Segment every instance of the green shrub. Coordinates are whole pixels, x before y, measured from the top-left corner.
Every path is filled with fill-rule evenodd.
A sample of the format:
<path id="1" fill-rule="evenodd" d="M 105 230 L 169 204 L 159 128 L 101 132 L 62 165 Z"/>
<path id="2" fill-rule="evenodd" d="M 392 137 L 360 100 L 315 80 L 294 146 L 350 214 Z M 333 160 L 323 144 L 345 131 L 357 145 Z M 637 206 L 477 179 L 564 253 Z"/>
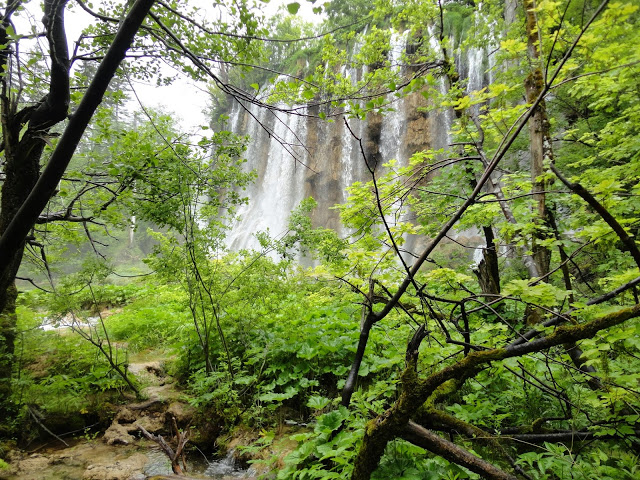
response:
<path id="1" fill-rule="evenodd" d="M 158 286 L 154 288 L 149 287 L 139 293 L 137 297 L 121 311 L 109 317 L 106 322 L 107 330 L 114 340 L 127 342 L 129 350 L 138 351 L 153 348 L 170 346 L 178 341 L 192 326 L 185 298 L 183 294 L 173 286 Z"/>
<path id="2" fill-rule="evenodd" d="M 23 440 L 33 436 L 39 428 L 33 421 L 27 408 L 41 412 L 44 418 L 42 422 L 54 431 L 63 432 L 85 427 L 85 420 L 94 423 L 96 418 L 103 418 L 106 410 L 103 405 L 116 399 L 127 386 L 123 379 L 111 368 L 102 354 L 92 345 L 70 330 L 44 331 L 39 328 L 43 315 L 22 305 L 18 310 L 18 332 L 16 348 L 16 372 L 13 384 L 13 402 L 23 411 L 15 427 Z M 126 361 L 126 353 L 122 353 L 118 361 Z"/>

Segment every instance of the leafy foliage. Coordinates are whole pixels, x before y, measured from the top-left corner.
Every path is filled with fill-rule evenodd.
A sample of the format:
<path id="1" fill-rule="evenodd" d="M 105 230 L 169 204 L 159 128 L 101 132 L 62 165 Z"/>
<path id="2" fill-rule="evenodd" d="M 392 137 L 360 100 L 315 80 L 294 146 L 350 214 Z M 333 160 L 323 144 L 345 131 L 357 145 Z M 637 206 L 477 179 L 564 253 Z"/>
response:
<path id="1" fill-rule="evenodd" d="M 89 304 L 107 306 L 130 302 L 125 309 L 108 320 L 105 332 L 139 350 L 160 346 L 177 352 L 173 371 L 186 388 L 193 406 L 265 431 L 287 420 L 309 425 L 291 438 L 298 443 L 277 478 L 476 478 L 487 473 L 459 452 L 479 457 L 504 471 L 523 469 L 530 478 L 633 478 L 637 476 L 638 398 L 638 224 L 638 143 L 638 2 L 616 2 L 600 9 L 589 2 L 540 1 L 512 11 L 502 2 L 425 2 L 327 3 L 325 30 L 362 17 L 363 9 L 372 9 L 366 30 L 359 21 L 325 36 L 291 15 L 276 18 L 270 28 L 280 40 L 305 36 L 300 42 L 275 42 L 259 50 L 249 42 L 227 74 L 251 93 L 251 100 L 313 104 L 321 119 L 341 115 L 356 123 L 390 111 L 389 101 L 407 96 L 421 119 L 452 118 L 447 146 L 415 153 L 406 165 L 389 158 L 371 170 L 372 180 L 351 185 L 348 202 L 337 207 L 351 238 L 341 239 L 329 229 L 314 228 L 309 217 L 316 202 L 308 198 L 291 215 L 288 235 L 276 241 L 261 233 L 262 252 L 228 253 L 224 241 L 229 219 L 245 200 L 240 192 L 255 177 L 242 171 L 245 140 L 221 129 L 195 145 L 185 142 L 167 116 L 153 115 L 137 129 L 118 129 L 108 111 L 97 119 L 94 137 L 102 145 L 86 155 L 70 175 L 104 170 L 125 193 L 112 202 L 103 190 L 86 202 L 115 226 L 134 215 L 155 225 L 153 254 L 145 261 L 157 275 L 161 286 L 93 288 L 110 270 L 94 264 L 77 273 L 59 293 L 79 284 L 91 286 Z M 26 374 L 18 380 L 25 398 L 48 410 L 89 408 L 75 397 L 123 388 L 111 369 L 98 361 L 75 357 L 39 378 Z M 204 38 L 192 36 L 188 47 L 222 59 L 246 40 L 231 35 L 222 43 L 203 46 Z M 51 304 L 58 312 L 86 307 L 87 292 L 74 297 Z M 278 78 L 267 66 L 249 73 L 242 60 L 266 58 L 287 76 Z M 60 207 L 78 192 L 71 176 L 51 204 Z M 240 4 L 236 13 L 249 21 L 242 31 L 250 36 L 266 34 Z M 434 435 L 419 442 L 406 432 L 409 422 L 420 423 Z M 298 251 L 309 254 L 319 264 L 305 272 L 292 261 Z M 479 85 L 469 78 L 470 56 L 483 54 Z M 213 91 L 216 117 L 228 109 L 228 90 Z M 32 351 L 41 356 L 70 355 L 68 339 L 49 340 L 60 352 Z M 422 252 L 407 252 L 414 234 L 432 239 Z M 195 77 L 201 77 L 174 51 L 170 58 Z M 388 51 L 401 38 L 407 39 L 404 50 L 392 58 Z M 270 446 L 274 435 L 268 431 L 253 449 Z M 541 171 L 532 168 L 538 148 L 544 153 Z M 45 333 L 36 330 L 22 340 L 27 346 Z M 217 26 L 225 33 L 232 27 L 221 20 Z M 288 5 L 289 14 L 299 10 L 297 1 Z"/>

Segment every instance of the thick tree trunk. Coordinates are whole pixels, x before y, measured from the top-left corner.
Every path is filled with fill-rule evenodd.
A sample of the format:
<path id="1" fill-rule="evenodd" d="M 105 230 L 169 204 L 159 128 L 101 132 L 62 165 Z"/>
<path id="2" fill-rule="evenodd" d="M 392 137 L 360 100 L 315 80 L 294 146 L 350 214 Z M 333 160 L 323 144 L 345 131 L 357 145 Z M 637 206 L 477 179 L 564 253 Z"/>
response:
<path id="1" fill-rule="evenodd" d="M 34 139 L 30 134 L 26 134 L 18 144 L 11 142 L 18 137 L 19 127 L 8 121 L 3 128 L 5 145 L 5 179 L 0 200 L 0 234 L 4 233 L 7 226 L 20 207 L 35 184 L 39 174 L 39 161 L 44 145 L 44 141 L 40 139 Z M 9 267 L 0 278 L 0 418 L 8 418 L 12 411 L 10 400 L 16 321 L 15 304 L 18 292 L 14 281 L 23 256 L 24 240 L 22 246 L 16 251 L 11 259 Z"/>
<path id="2" fill-rule="evenodd" d="M 10 400 L 14 349 L 16 320 L 15 305 L 15 301 L 17 297 L 17 291 L 14 284 L 10 287 L 2 292 L 3 311 L 0 315 L 0 419 L 10 418 L 13 410 Z"/>
<path id="3" fill-rule="evenodd" d="M 11 97 L 11 75 L 3 77 L 1 102 L 4 155 L 4 180 L 0 197 L 0 236 L 4 234 L 38 180 L 40 169 L 40 161 L 45 145 L 44 139 L 51 126 L 63 120 L 67 114 L 69 103 L 69 80 L 68 75 L 69 63 L 63 14 L 67 0 L 49 0 L 44 3 L 44 22 L 51 55 L 51 77 L 49 93 L 35 105 L 16 111 L 16 99 Z M 14 348 L 16 321 L 15 303 L 17 296 L 15 280 L 23 255 L 25 240 L 25 235 L 20 240 L 18 247 L 9 253 L 6 268 L 0 270 L 0 418 L 7 418 L 12 410 L 9 400 Z M 7 29 L 10 25 L 9 20 L 12 11 L 9 6 L 5 14 L 5 21 L 0 29 L 0 43 L 5 46 L 6 51 L 10 50 Z M 0 59 L 2 66 L 8 69 L 9 57 L 5 54 Z"/>
<path id="4" fill-rule="evenodd" d="M 483 259 L 478 265 L 477 270 L 473 272 L 476 274 L 482 292 L 486 294 L 500 295 L 500 280 L 498 258 L 492 227 L 483 227 L 487 247 L 483 249 Z"/>
<path id="5" fill-rule="evenodd" d="M 47 35 L 51 63 L 48 94 L 35 105 L 16 112 L 16 100 L 10 97 L 11 75 L 3 76 L 0 99 L 5 159 L 5 180 L 2 186 L 0 210 L 0 419 L 6 419 L 10 408 L 9 402 L 16 320 L 15 311 L 16 288 L 14 282 L 22 257 L 26 239 L 62 177 L 89 122 L 140 26 L 155 0 L 138 0 L 127 15 L 77 110 L 72 117 L 41 176 L 39 163 L 44 149 L 44 138 L 51 127 L 66 119 L 69 106 L 69 59 L 63 14 L 68 0 L 45 0 L 43 22 Z M 0 44 L 5 47 L 0 53 L 0 66 L 8 70 L 8 29 L 11 15 L 21 2 L 9 2 L 0 31 Z"/>

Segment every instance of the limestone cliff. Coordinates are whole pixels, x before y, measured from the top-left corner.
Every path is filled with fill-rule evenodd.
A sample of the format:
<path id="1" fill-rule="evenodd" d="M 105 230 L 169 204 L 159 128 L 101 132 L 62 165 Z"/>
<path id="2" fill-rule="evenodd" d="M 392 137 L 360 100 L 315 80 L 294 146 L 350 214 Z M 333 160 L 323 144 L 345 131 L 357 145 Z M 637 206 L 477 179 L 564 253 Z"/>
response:
<path id="1" fill-rule="evenodd" d="M 249 197 L 249 204 L 239 210 L 240 218 L 234 225 L 227 241 L 231 249 L 255 248 L 259 245 L 253 234 L 268 229 L 272 237 L 285 234 L 289 213 L 302 199 L 311 196 L 319 203 L 312 216 L 313 225 L 331 228 L 343 233 L 337 212 L 330 207 L 347 200 L 346 188 L 356 181 L 369 181 L 371 177 L 357 141 L 346 128 L 342 117 L 334 117 L 332 122 L 318 118 L 318 111 L 303 109 L 298 116 L 271 112 L 253 105 L 240 105 L 236 103 L 230 111 L 229 127 L 234 133 L 250 136 L 250 141 L 246 155 L 246 168 L 255 170 L 258 175 L 257 182 L 244 193 Z M 447 147 L 449 140 L 448 134 L 451 124 L 452 114 L 427 112 L 419 107 L 426 107 L 426 99 L 419 93 L 413 93 L 403 98 L 389 97 L 390 106 L 395 110 L 384 115 L 370 114 L 365 121 L 349 119 L 349 124 L 355 135 L 362 139 L 365 155 L 370 165 L 380 169 L 382 164 L 394 159 L 405 166 L 413 153 L 426 149 Z M 461 60 L 462 68 L 476 87 L 478 82 L 482 82 L 482 55 L 474 53 Z M 406 48 L 404 44 L 397 42 L 388 55 L 399 55 L 398 49 Z"/>

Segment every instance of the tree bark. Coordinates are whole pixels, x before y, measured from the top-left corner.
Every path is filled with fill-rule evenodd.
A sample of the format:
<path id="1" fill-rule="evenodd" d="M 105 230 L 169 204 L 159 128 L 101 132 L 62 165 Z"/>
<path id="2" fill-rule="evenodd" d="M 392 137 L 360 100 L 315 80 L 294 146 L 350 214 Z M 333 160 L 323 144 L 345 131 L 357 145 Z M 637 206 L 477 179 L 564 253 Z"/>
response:
<path id="1" fill-rule="evenodd" d="M 491 226 L 483 226 L 483 230 L 485 235 L 486 247 L 482 250 L 483 258 L 474 272 L 476 274 L 482 292 L 487 294 L 500 295 L 500 280 L 498 258 L 496 247 L 494 241 L 494 234 Z"/>
<path id="2" fill-rule="evenodd" d="M 371 329 L 375 323 L 375 315 L 369 312 L 366 316 L 361 328 L 358 345 L 354 359 L 342 393 L 341 405 L 348 407 L 355 388 L 360 366 L 363 360 Z"/>
<path id="3" fill-rule="evenodd" d="M 184 448 L 189 439 L 189 432 L 182 432 L 178 429 L 175 417 L 172 417 L 172 423 L 175 433 L 175 439 L 176 447 L 175 452 L 173 449 L 161 435 L 155 435 L 150 433 L 141 424 L 136 424 L 141 433 L 148 439 L 157 443 L 161 449 L 168 457 L 171 463 L 173 473 L 182 478 L 187 469 L 186 468 L 186 461 L 184 455 Z"/>
<path id="4" fill-rule="evenodd" d="M 552 140 L 550 134 L 550 125 L 546 110 L 546 103 L 543 98 L 535 107 L 529 122 L 532 194 L 534 202 L 534 223 L 538 226 L 532 238 L 532 251 L 540 276 L 546 275 L 549 271 L 551 256 L 551 250 L 540 243 L 550 237 L 547 231 L 547 223 L 548 217 L 545 192 L 549 182 L 541 178 L 545 172 L 545 163 L 550 163 L 553 159 Z M 534 68 L 525 81 L 525 90 L 528 103 L 533 103 L 545 86 L 545 81 L 540 63 L 539 38 L 539 32 L 535 12 L 535 2 L 531 0 L 524 0 L 524 5 L 529 55 Z"/>
<path id="5" fill-rule="evenodd" d="M 410 421 L 400 437 L 412 443 L 436 454 L 452 462 L 462 466 L 474 472 L 479 474 L 484 478 L 494 480 L 516 480 L 516 477 L 507 473 L 481 458 L 474 455 L 466 450 L 419 425 Z"/>
<path id="6" fill-rule="evenodd" d="M 44 138 L 52 126 L 66 118 L 70 99 L 69 88 L 69 58 L 64 27 L 64 9 L 68 0 L 47 0 L 44 4 L 44 22 L 51 60 L 51 76 L 48 94 L 34 106 L 30 106 L 16 112 L 16 99 L 11 98 L 11 75 L 6 75 L 2 81 L 1 112 L 5 163 L 4 168 L 5 177 L 0 198 L 0 234 L 4 235 L 12 221 L 38 180 L 40 169 L 40 161 L 45 145 Z M 6 264 L 0 271 L 0 418 L 9 416 L 12 411 L 10 400 L 16 321 L 15 304 L 18 292 L 14 281 L 22 259 L 26 236 L 33 224 L 31 224 L 12 251 L 6 253 Z M 0 62 L 5 71 L 9 71 L 8 54 L 10 40 L 7 35 L 11 11 L 8 6 L 0 32 L 0 44 L 5 45 Z"/>

